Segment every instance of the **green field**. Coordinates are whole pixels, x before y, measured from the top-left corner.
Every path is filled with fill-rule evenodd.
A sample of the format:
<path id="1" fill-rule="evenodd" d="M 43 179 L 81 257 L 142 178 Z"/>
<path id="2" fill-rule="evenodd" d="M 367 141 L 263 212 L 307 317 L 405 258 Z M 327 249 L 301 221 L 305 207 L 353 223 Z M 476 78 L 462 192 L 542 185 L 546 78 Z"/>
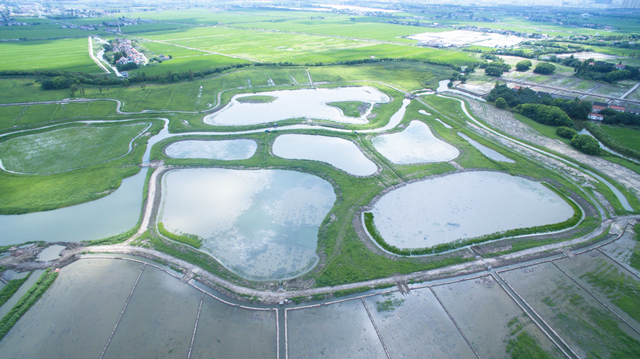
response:
<path id="1" fill-rule="evenodd" d="M 336 107 L 342 110 L 343 114 L 350 117 L 359 117 L 363 115 L 369 107 L 369 104 L 357 101 L 346 101 L 344 102 L 335 102 L 327 103 L 327 105 Z"/>
<path id="2" fill-rule="evenodd" d="M 88 47 L 88 40 L 85 36 L 81 38 L 40 41 L 12 42 L 0 42 L 0 70 L 59 70 L 75 72 L 94 73 L 102 73 L 102 71 L 93 61 L 89 56 Z"/>
<path id="3" fill-rule="evenodd" d="M 616 141 L 622 145 L 631 149 L 638 151 L 640 151 L 640 141 L 637 140 L 640 138 L 640 130 L 633 128 L 629 128 L 616 126 L 606 125 L 601 125 L 600 128 L 604 130 L 608 134 Z"/>
<path id="4" fill-rule="evenodd" d="M 144 130 L 150 126 L 146 123 L 138 123 L 134 124 L 98 125 L 66 128 L 29 135 L 15 137 L 0 143 L 0 158 L 6 170 L 23 173 L 48 173 L 66 171 L 107 161 L 125 155 L 129 150 L 129 143 Z"/>
<path id="5" fill-rule="evenodd" d="M 0 26 L 0 39 L 47 39 L 67 37 L 86 37 L 90 35 L 97 35 L 106 34 L 102 31 L 98 30 L 90 31 L 86 31 L 79 29 L 73 29 L 69 28 L 65 29 L 61 28 L 61 24 L 51 20 L 39 18 L 15 18 L 16 21 L 32 24 L 35 23 L 39 23 L 38 25 L 26 26 L 12 26 L 10 27 Z"/>

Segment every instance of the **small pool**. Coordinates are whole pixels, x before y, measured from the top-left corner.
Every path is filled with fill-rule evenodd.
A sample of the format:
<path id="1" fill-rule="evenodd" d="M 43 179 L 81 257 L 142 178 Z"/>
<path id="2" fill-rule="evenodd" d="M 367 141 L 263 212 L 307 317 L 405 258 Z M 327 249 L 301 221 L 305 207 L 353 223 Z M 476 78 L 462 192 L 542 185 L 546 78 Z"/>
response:
<path id="1" fill-rule="evenodd" d="M 526 228 L 562 222 L 572 217 L 574 213 L 572 207 L 555 193 L 540 183 L 498 172 L 474 171 L 453 174 L 412 183 L 389 192 L 382 196 L 374 206 L 372 210 L 375 225 L 386 242 L 399 248 L 424 248 L 461 239 L 477 237 L 511 229 Z"/>
<path id="2" fill-rule="evenodd" d="M 477 149 L 484 155 L 489 158 L 496 161 L 510 163 L 515 163 L 515 161 L 511 159 L 492 149 L 485 146 L 465 135 L 464 133 L 458 132 L 458 135 L 464 139 Z"/>
<path id="3" fill-rule="evenodd" d="M 238 139 L 236 140 L 187 140 L 175 142 L 166 147 L 165 152 L 167 156 L 180 159 L 194 158 L 203 159 L 226 160 L 239 160 L 251 158 L 255 153 L 257 148 L 257 144 L 254 140 L 244 139 Z"/>
<path id="4" fill-rule="evenodd" d="M 373 139 L 372 142 L 377 151 L 394 163 L 399 164 L 411 164 L 450 161 L 458 157 L 460 153 L 457 148 L 435 137 L 427 125 L 420 121 L 412 121 L 408 127 L 401 132 L 387 135 L 381 135 Z"/>
<path id="5" fill-rule="evenodd" d="M 319 161 L 327 163 L 350 174 L 360 176 L 368 176 L 376 173 L 378 169 L 377 165 L 365 156 L 355 143 L 341 138 L 335 137 L 293 134 L 285 134 L 277 137 L 273 144 L 272 152 L 277 156 L 288 159 L 298 159 Z"/>

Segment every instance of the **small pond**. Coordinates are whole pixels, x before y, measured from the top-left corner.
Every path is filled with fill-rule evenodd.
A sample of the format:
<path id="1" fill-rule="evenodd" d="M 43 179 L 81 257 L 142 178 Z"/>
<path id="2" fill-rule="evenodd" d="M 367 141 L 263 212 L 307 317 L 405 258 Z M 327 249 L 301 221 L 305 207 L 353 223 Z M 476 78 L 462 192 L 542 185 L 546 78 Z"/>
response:
<path id="1" fill-rule="evenodd" d="M 288 159 L 295 159 L 312 160 L 325 162 L 352 175 L 365 176 L 374 174 L 378 169 L 375 163 L 365 156 L 355 143 L 338 137 L 319 136 L 295 134 L 285 134 L 277 137 L 273 144 L 272 152 L 277 156 Z"/>
<path id="2" fill-rule="evenodd" d="M 213 125 L 230 125 L 235 126 L 265 123 L 297 118 L 307 118 L 347 123 L 362 124 L 366 123 L 367 119 L 349 117 L 345 116 L 339 108 L 327 105 L 328 102 L 359 101 L 371 104 L 380 103 L 386 103 L 390 101 L 389 97 L 373 87 L 345 87 L 333 89 L 320 88 L 316 89 L 304 89 L 263 92 L 259 95 L 276 97 L 274 101 L 267 103 L 242 103 L 237 100 L 240 96 L 246 98 L 247 94 L 238 95 L 234 96 L 229 104 L 218 112 L 209 115 L 204 118 L 205 123 Z"/>
<path id="3" fill-rule="evenodd" d="M 408 127 L 401 132 L 387 135 L 381 135 L 373 139 L 372 142 L 377 151 L 394 163 L 399 164 L 411 164 L 433 162 L 440 162 L 453 160 L 460 154 L 457 148 L 435 137 L 427 125 L 419 121 L 412 121 Z"/>
<path id="4" fill-rule="evenodd" d="M 52 245 L 48 247 L 41 251 L 37 258 L 37 261 L 41 261 L 44 262 L 54 260 L 60 257 L 60 252 L 67 247 L 60 245 Z"/>
<path id="5" fill-rule="evenodd" d="M 555 193 L 540 183 L 502 173 L 477 171 L 458 173 L 412 183 L 387 193 L 381 197 L 372 210 L 375 225 L 386 242 L 399 248 L 422 248 L 450 242 L 463 238 L 472 238 L 506 230 L 538 226 L 562 222 L 573 216 L 573 208 Z"/>
<path id="6" fill-rule="evenodd" d="M 165 150 L 166 155 L 173 158 L 181 158 L 179 159 L 192 158 L 222 160 L 239 160 L 251 158 L 257 150 L 257 144 L 254 140 L 242 139 L 236 140 L 218 140 L 214 141 L 200 140 L 187 140 L 175 142 L 169 145 Z"/>
<path id="7" fill-rule="evenodd" d="M 204 239 L 202 249 L 211 254 L 228 268 L 243 277 L 256 280 L 266 280 L 290 278 L 310 270 L 319 261 L 316 252 L 319 227 L 336 200 L 334 190 L 330 183 L 313 175 L 293 171 L 273 170 L 186 169 L 170 171 L 163 178 L 162 203 L 158 219 L 169 232 L 196 235 Z"/>
<path id="8" fill-rule="evenodd" d="M 485 146 L 465 135 L 464 133 L 458 132 L 458 135 L 467 141 L 484 155 L 489 158 L 496 161 L 510 163 L 514 163 L 516 162 L 498 152 L 490 148 Z"/>
<path id="9" fill-rule="evenodd" d="M 125 232 L 135 226 L 139 219 L 142 205 L 143 189 L 147 170 L 143 169 L 138 174 L 123 180 L 121 185 L 117 190 L 103 198 L 93 201 L 73 206 L 47 211 L 16 215 L 0 215 L 0 227 L 4 231 L 0 239 L 0 245 L 5 245 L 23 243 L 28 241 L 67 242 L 75 242 L 105 238 Z"/>

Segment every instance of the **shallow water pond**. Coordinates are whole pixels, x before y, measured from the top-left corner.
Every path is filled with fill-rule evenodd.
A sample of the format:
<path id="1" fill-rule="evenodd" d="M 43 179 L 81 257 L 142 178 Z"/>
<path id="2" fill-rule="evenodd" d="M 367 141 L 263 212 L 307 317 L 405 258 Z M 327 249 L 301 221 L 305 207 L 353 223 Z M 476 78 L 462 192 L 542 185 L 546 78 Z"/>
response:
<path id="1" fill-rule="evenodd" d="M 210 253 L 228 268 L 243 277 L 258 280 L 267 280 L 293 277 L 311 269 L 319 259 L 316 254 L 318 229 L 337 198 L 330 183 L 313 175 L 292 171 L 270 170 L 188 169 L 168 172 L 163 178 L 163 192 L 161 209 L 158 219 L 172 233 L 194 234 L 204 239 L 202 249 Z"/>
<path id="2" fill-rule="evenodd" d="M 254 154 L 257 148 L 257 144 L 254 140 L 242 139 L 235 140 L 219 140 L 215 141 L 197 140 L 188 140 L 175 142 L 169 145 L 165 150 L 166 155 L 170 157 L 182 159 L 191 158 L 223 160 L 238 160 L 251 158 Z"/>
<path id="3" fill-rule="evenodd" d="M 288 159 L 298 159 L 319 161 L 328 163 L 335 167 L 353 175 L 366 176 L 374 174 L 378 169 L 375 163 L 366 157 L 358 147 L 357 145 L 350 141 L 341 138 L 324 136 L 319 136 L 295 134 L 285 134 L 277 137 L 273 144 L 272 151 L 277 156 Z"/>
<path id="4" fill-rule="evenodd" d="M 420 121 L 412 121 L 408 127 L 401 132 L 387 135 L 381 135 L 373 139 L 372 142 L 377 151 L 394 163 L 399 164 L 412 164 L 432 162 L 440 162 L 453 160 L 460 154 L 457 148 L 435 137 L 427 125 Z"/>
<path id="5" fill-rule="evenodd" d="M 464 133 L 458 132 L 458 135 L 467 141 L 484 155 L 489 158 L 496 161 L 510 163 L 514 163 L 516 162 L 498 152 L 490 148 L 485 146 L 465 135 Z"/>
<path id="6" fill-rule="evenodd" d="M 121 185 L 117 190 L 103 198 L 93 201 L 69 207 L 48 211 L 16 215 L 0 215 L 0 227 L 4 231 L 0 239 L 0 245 L 5 245 L 23 243 L 28 241 L 67 242 L 75 242 L 105 238 L 125 232 L 135 226 L 139 219 L 142 205 L 143 189 L 147 170 L 143 169 L 139 174 L 123 180 Z"/>
<path id="7" fill-rule="evenodd" d="M 60 257 L 60 252 L 67 247 L 60 245 L 53 245 L 48 247 L 41 251 L 37 258 L 37 261 L 42 261 L 44 262 L 54 260 Z"/>
<path id="8" fill-rule="evenodd" d="M 203 122 L 213 125 L 247 125 L 280 121 L 288 119 L 301 118 L 308 118 L 346 123 L 363 124 L 368 121 L 364 118 L 346 117 L 339 108 L 327 105 L 328 102 L 349 101 L 358 101 L 372 104 L 379 103 L 386 103 L 390 101 L 389 97 L 375 88 L 369 87 L 345 87 L 343 88 L 330 89 L 320 88 L 261 92 L 260 95 L 276 97 L 274 101 L 267 103 L 242 103 L 238 101 L 238 97 L 246 97 L 246 94 L 234 96 L 229 104 L 219 111 L 205 117 Z"/>
<path id="9" fill-rule="evenodd" d="M 524 228 L 562 222 L 573 216 L 573 208 L 556 194 L 540 183 L 502 173 L 477 171 L 458 173 L 412 183 L 384 194 L 373 208 L 374 222 L 382 237 L 390 244 L 400 248 L 421 248 L 454 241 L 461 238 L 471 238 L 511 229 Z"/>

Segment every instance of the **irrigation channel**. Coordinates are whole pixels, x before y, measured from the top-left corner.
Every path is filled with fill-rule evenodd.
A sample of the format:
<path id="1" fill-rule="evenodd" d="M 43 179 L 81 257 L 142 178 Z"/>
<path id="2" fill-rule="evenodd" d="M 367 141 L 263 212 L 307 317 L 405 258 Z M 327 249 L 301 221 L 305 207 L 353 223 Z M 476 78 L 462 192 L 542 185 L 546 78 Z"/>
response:
<path id="1" fill-rule="evenodd" d="M 577 292 L 599 313 L 617 324 L 628 335 L 640 341 L 640 323 L 616 306 L 604 292 L 583 278 L 592 266 L 582 264 L 592 261 L 615 267 L 634 281 L 640 281 L 640 273 L 631 267 L 619 247 L 629 248 L 632 234 L 628 229 L 640 216 L 607 218 L 597 201 L 593 201 L 604 219 L 596 231 L 580 238 L 494 257 L 477 256 L 476 260 L 448 267 L 356 283 L 291 291 L 262 291 L 241 286 L 212 274 L 193 264 L 151 249 L 128 245 L 157 222 L 151 218 L 158 211 L 161 179 L 168 170 L 162 163 L 150 163 L 150 151 L 154 144 L 169 137 L 196 135 L 203 136 L 238 135 L 261 132 L 265 129 L 230 132 L 199 132 L 172 134 L 168 132 L 169 119 L 161 118 L 166 124 L 159 134 L 149 139 L 142 165 L 153 171 L 148 184 L 148 201 L 143 204 L 142 223 L 136 234 L 122 244 L 71 248 L 63 251 L 61 258 L 43 263 L 23 263 L 14 268 L 21 271 L 52 266 L 60 268 L 60 276 L 46 294 L 16 325 L 0 343 L 0 357 L 71 357 L 78 354 L 105 358 L 154 352 L 159 357 L 204 357 L 215 350 L 227 357 L 264 357 L 289 358 L 325 356 L 336 357 L 370 357 L 391 358 L 428 353 L 434 357 L 507 358 L 506 344 L 516 332 L 526 333 L 554 357 L 581 358 L 597 343 L 588 343 L 560 323 L 557 313 L 544 306 L 548 297 L 564 288 Z M 338 299 L 319 300 L 310 305 L 291 303 L 290 298 L 313 296 L 375 285 L 391 287 Z M 512 143 L 577 168 L 573 162 L 503 135 L 485 126 L 468 112 L 464 102 L 460 101 L 464 112 L 477 126 Z M 377 133 L 393 129 L 401 122 L 410 100 L 406 99 L 385 127 L 358 132 Z M 306 129 L 346 132 L 353 131 L 314 125 L 279 126 L 277 132 Z M 604 179 L 588 170 L 580 169 L 609 186 L 625 208 L 630 207 L 624 195 Z M 546 298 L 530 288 L 542 288 L 549 279 L 569 284 L 545 289 Z M 229 292 L 241 297 L 260 299 L 263 304 L 251 304 L 228 297 Z M 602 241 L 584 246 L 604 233 L 610 234 Z M 527 287 L 525 277 L 540 285 Z M 565 310 L 568 303 L 556 303 L 559 309 Z M 81 121 L 88 124 L 117 121 Z M 583 247 L 571 252 L 570 246 Z M 67 293 L 77 293 L 72 300 Z M 220 288 L 227 294 L 211 289 Z"/>

